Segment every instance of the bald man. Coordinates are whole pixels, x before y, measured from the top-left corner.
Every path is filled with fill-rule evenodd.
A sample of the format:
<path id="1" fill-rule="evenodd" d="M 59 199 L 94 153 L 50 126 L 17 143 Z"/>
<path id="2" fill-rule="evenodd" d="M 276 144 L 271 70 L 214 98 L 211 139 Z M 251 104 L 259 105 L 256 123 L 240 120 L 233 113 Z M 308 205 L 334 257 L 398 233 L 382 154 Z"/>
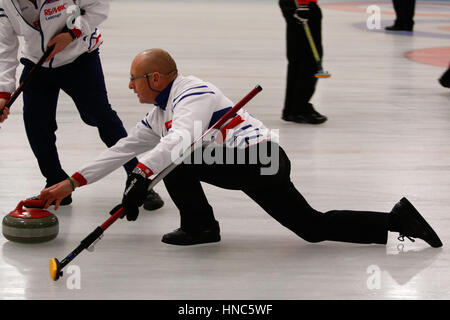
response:
<path id="1" fill-rule="evenodd" d="M 240 110 L 221 129 L 214 143 L 197 149 L 164 178 L 165 185 L 180 214 L 180 228 L 164 235 L 161 241 L 174 245 L 190 245 L 220 241 L 220 228 L 202 188 L 201 181 L 224 189 L 241 190 L 257 203 L 277 221 L 307 241 L 316 242 L 327 240 L 360 243 L 386 244 L 388 231 L 399 232 L 401 238 L 421 238 L 434 247 L 443 246 L 438 236 L 407 199 L 402 198 L 390 212 L 348 211 L 330 211 L 323 213 L 315 210 L 309 205 L 290 180 L 290 162 L 284 150 L 277 144 L 273 134 L 258 120 L 244 110 Z M 214 85 L 192 76 L 179 75 L 175 62 L 165 50 L 151 49 L 138 54 L 131 66 L 129 88 L 134 91 L 141 103 L 155 105 L 128 135 L 73 175 L 70 179 L 42 191 L 40 198 L 50 202 L 55 200 L 57 205 L 76 188 L 95 182 L 108 174 L 133 157 L 146 152 L 128 178 L 121 204 L 112 209 L 113 214 L 121 205 L 128 220 L 136 220 L 152 175 L 157 174 L 176 160 L 180 144 L 188 147 L 231 108 L 234 104 Z"/>

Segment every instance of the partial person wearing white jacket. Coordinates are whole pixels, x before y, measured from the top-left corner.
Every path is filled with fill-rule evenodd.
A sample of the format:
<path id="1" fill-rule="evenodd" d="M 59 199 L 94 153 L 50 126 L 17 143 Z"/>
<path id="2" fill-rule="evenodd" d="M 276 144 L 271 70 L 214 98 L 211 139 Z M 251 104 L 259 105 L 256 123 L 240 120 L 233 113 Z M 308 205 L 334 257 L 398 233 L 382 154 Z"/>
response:
<path id="1" fill-rule="evenodd" d="M 102 141 L 109 147 L 128 135 L 122 122 L 108 101 L 107 92 L 98 48 L 103 42 L 98 26 L 107 19 L 110 7 L 110 0 L 0 0 L 0 122 L 4 122 L 10 112 L 5 106 L 16 86 L 16 71 L 19 64 L 19 37 L 24 38 L 20 54 L 20 61 L 24 66 L 20 79 L 20 83 L 50 45 L 55 47 L 43 65 L 35 74 L 23 92 L 23 118 L 28 139 L 41 171 L 46 180 L 45 186 L 48 187 L 69 177 L 61 166 L 56 145 L 56 112 L 59 93 L 62 90 L 72 98 L 84 123 L 97 127 Z M 149 194 L 149 209 L 156 209 L 163 205 L 161 198 L 151 190 Z M 137 159 L 131 159 L 124 166 L 128 174 L 137 165 Z M 72 200 L 70 195 L 60 203 L 67 206 Z"/>
<path id="2" fill-rule="evenodd" d="M 321 212 L 312 208 L 296 188 L 290 179 L 290 161 L 283 149 L 277 142 L 278 138 L 257 119 L 242 109 L 223 125 L 212 144 L 197 149 L 164 178 L 165 185 L 180 214 L 180 228 L 163 235 L 162 242 L 173 245 L 191 245 L 221 241 L 219 224 L 204 193 L 201 181 L 224 189 L 241 190 L 276 220 L 284 226 L 309 242 L 333 241 L 386 244 L 389 231 L 400 232 L 401 237 L 421 238 L 434 247 L 442 246 L 439 237 L 406 198 L 402 198 L 390 212 L 336 210 Z M 176 160 L 180 144 L 188 147 L 232 107 L 232 102 L 214 85 L 192 76 L 185 77 L 179 74 L 175 61 L 165 50 L 151 49 L 138 54 L 131 66 L 129 88 L 135 92 L 141 102 L 155 105 L 150 111 L 136 126 L 131 133 L 74 174 L 71 178 L 42 191 L 40 197 L 47 205 L 55 200 L 57 206 L 63 198 L 69 195 L 78 187 L 95 182 L 108 174 L 130 159 L 144 153 L 139 162 L 127 180 L 121 203 L 109 213 L 114 214 L 121 206 L 128 221 L 136 220 L 145 197 L 145 193 L 152 177 Z"/>

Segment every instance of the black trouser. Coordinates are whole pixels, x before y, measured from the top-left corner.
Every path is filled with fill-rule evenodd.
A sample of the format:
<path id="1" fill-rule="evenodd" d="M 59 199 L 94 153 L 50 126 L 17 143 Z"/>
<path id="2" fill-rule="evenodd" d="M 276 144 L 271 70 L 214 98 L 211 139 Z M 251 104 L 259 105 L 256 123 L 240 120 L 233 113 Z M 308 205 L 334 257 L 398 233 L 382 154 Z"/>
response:
<path id="1" fill-rule="evenodd" d="M 413 17 L 414 19 L 415 6 L 416 0 L 393 0 L 393 3 L 394 9 L 396 13 L 396 18 L 395 25 L 399 27 L 410 28 L 412 28 L 414 24 Z"/>
<path id="2" fill-rule="evenodd" d="M 257 161 L 253 163 L 247 159 L 246 164 L 209 164 L 205 161 L 201 164 L 181 164 L 170 173 L 164 180 L 167 190 L 180 212 L 182 230 L 193 232 L 206 229 L 214 225 L 215 221 L 213 210 L 206 197 L 200 182 L 205 182 L 224 189 L 241 190 L 257 203 L 269 214 L 281 224 L 292 231 L 305 240 L 311 242 L 317 242 L 328 240 L 358 243 L 372 243 L 387 244 L 387 219 L 388 213 L 361 211 L 335 210 L 322 213 L 312 208 L 295 187 L 290 179 L 290 162 L 283 149 L 274 143 L 263 143 L 259 145 L 247 148 L 245 152 L 248 159 L 256 159 L 247 155 L 264 154 L 265 150 L 272 150 L 269 164 L 266 157 L 257 156 Z M 230 150 L 220 145 L 215 151 L 225 154 Z M 262 169 L 267 170 L 274 174 L 266 175 L 261 173 Z M 193 163 L 194 156 L 190 156 L 191 163 Z M 232 153 L 238 154 L 235 148 Z"/>
<path id="3" fill-rule="evenodd" d="M 93 53 L 85 53 L 69 64 L 58 68 L 40 68 L 23 91 L 23 99 L 24 103 L 23 114 L 26 132 L 30 145 L 37 160 L 41 171 L 46 180 L 46 188 L 67 178 L 67 173 L 62 169 L 57 150 L 55 133 L 57 129 L 56 112 L 59 93 L 61 89 L 72 98 L 80 114 L 82 120 L 88 125 L 97 127 L 101 139 L 109 148 L 122 138 L 128 135 L 120 119 L 109 103 L 99 53 L 96 49 Z M 20 82 L 29 71 L 35 65 L 27 59 L 20 59 L 24 66 Z M 123 166 L 128 173 L 138 164 L 136 157 Z"/>
<path id="4" fill-rule="evenodd" d="M 287 80 L 283 115 L 308 114 L 312 106 L 309 102 L 315 91 L 317 79 L 314 75 L 317 71 L 317 65 L 303 27 L 293 16 L 296 7 L 293 0 L 280 0 L 279 4 L 286 22 L 286 37 L 288 66 L 287 71 Z M 309 27 L 320 58 L 322 58 L 323 54 L 321 28 L 322 13 L 319 6 L 314 3 L 310 3 L 310 16 L 308 22 Z"/>

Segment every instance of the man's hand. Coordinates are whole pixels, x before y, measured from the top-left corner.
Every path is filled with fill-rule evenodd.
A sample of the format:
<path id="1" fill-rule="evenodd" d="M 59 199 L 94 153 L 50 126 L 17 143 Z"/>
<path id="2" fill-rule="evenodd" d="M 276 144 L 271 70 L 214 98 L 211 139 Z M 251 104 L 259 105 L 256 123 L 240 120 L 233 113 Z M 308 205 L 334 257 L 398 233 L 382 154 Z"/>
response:
<path id="1" fill-rule="evenodd" d="M 56 54 L 62 51 L 71 43 L 73 39 L 71 35 L 67 32 L 63 32 L 63 33 L 58 34 L 51 39 L 48 43 L 47 47 L 49 47 L 53 45 L 55 45 L 55 47 L 52 51 L 48 58 L 47 58 L 45 62 L 47 62 L 51 60 Z"/>
<path id="2" fill-rule="evenodd" d="M 9 108 L 5 108 L 5 106 L 8 101 L 7 99 L 1 98 L 0 99 L 0 123 L 4 122 L 7 119 L 10 112 Z"/>
<path id="3" fill-rule="evenodd" d="M 305 21 L 307 21 L 309 18 L 309 14 L 310 14 L 309 10 L 310 10 L 308 5 L 299 5 L 296 10 L 293 17 L 302 22 Z"/>
<path id="4" fill-rule="evenodd" d="M 62 200 L 73 192 L 73 189 L 70 181 L 67 179 L 54 185 L 41 191 L 39 198 L 41 200 L 45 200 L 44 208 L 46 209 L 55 201 L 54 209 L 57 210 Z M 72 179 L 76 187 L 80 184 L 74 179 Z"/>

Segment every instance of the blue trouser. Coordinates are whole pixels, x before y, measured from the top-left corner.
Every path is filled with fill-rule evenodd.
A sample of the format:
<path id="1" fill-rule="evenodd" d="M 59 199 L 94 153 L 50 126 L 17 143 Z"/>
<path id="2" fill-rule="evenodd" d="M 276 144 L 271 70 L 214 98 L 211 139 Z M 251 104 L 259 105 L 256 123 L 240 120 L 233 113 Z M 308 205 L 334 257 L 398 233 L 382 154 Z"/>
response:
<path id="1" fill-rule="evenodd" d="M 57 129 L 56 112 L 59 93 L 61 89 L 72 98 L 78 110 L 83 121 L 88 125 L 97 127 L 101 139 L 108 147 L 112 146 L 120 139 L 128 135 L 120 119 L 109 103 L 98 49 L 91 53 L 85 53 L 69 64 L 58 68 L 40 68 L 23 91 L 23 99 L 24 103 L 23 114 L 26 132 L 30 145 L 37 160 L 41 171 L 46 180 L 46 188 L 67 178 L 67 173 L 62 169 L 57 150 L 55 133 Z M 22 82 L 23 78 L 35 64 L 26 59 L 20 59 L 24 66 L 20 81 Z M 139 162 L 134 158 L 124 165 L 125 170 L 129 173 Z"/>

